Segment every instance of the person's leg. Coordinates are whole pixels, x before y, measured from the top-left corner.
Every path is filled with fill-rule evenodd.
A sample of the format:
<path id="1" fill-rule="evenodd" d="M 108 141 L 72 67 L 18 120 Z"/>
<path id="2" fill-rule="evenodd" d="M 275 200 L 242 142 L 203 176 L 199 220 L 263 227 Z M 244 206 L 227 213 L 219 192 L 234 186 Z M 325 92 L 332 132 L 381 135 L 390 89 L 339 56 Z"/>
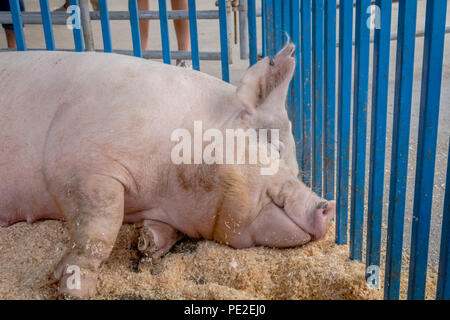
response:
<path id="1" fill-rule="evenodd" d="M 8 48 L 17 48 L 17 47 L 14 30 L 12 29 L 5 29 L 5 31 L 7 43 Z"/>
<path id="2" fill-rule="evenodd" d="M 4 24 L 2 25 L 5 30 L 5 32 L 7 43 L 8 48 L 12 48 L 13 49 L 17 48 L 17 45 L 14 30 L 13 24 Z M 11 11 L 10 8 L 9 2 L 5 1 L 0 3 L 0 11 Z M 19 0 L 19 3 L 20 11 L 25 11 L 25 6 L 23 0 Z"/>
<path id="3" fill-rule="evenodd" d="M 178 50 L 183 51 L 190 51 L 190 41 L 189 24 L 189 20 L 185 19 L 186 20 L 174 20 L 174 25 L 176 33 L 178 46 Z M 174 10 L 188 10 L 188 0 L 171 0 L 172 8 Z"/>
<path id="4" fill-rule="evenodd" d="M 149 20 L 140 20 L 139 22 L 140 32 L 141 42 L 141 46 L 143 51 L 147 50 L 148 46 L 149 30 Z M 138 9 L 141 11 L 148 11 L 150 8 L 149 0 L 138 0 Z"/>

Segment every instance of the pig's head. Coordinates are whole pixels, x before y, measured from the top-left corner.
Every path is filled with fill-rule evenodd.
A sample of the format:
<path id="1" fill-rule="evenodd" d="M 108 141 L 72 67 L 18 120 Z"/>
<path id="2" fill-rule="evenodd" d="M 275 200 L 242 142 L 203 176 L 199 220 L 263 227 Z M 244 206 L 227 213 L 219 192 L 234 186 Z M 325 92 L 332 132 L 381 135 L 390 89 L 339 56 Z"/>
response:
<path id="1" fill-rule="evenodd" d="M 291 126 L 286 109 L 286 99 L 289 83 L 293 75 L 295 66 L 295 60 L 292 56 L 295 48 L 293 44 L 287 44 L 274 58 L 268 57 L 260 61 L 249 69 L 242 79 L 237 91 L 238 98 L 243 106 L 242 120 L 246 126 L 254 128 L 279 129 L 279 143 L 277 147 L 280 155 L 279 170 L 277 174 L 260 179 L 264 185 L 262 198 L 260 205 L 261 210 L 255 222 L 257 230 L 265 234 L 280 234 L 280 236 L 262 244 L 277 246 L 294 246 L 322 238 L 328 229 L 329 223 L 335 212 L 335 202 L 326 200 L 318 196 L 298 180 L 298 166 L 296 156 L 296 148 Z"/>
<path id="2" fill-rule="evenodd" d="M 280 156 L 289 167 L 296 177 L 299 171 L 296 156 L 296 150 L 295 143 L 292 132 L 292 126 L 286 110 L 286 99 L 289 83 L 293 75 L 295 66 L 295 60 L 292 56 L 295 49 L 294 44 L 288 43 L 274 58 L 270 57 L 266 57 L 251 67 L 242 78 L 236 93 L 243 107 L 242 120 L 247 127 L 252 128 L 279 129 L 279 142 L 275 147 L 280 151 Z"/>

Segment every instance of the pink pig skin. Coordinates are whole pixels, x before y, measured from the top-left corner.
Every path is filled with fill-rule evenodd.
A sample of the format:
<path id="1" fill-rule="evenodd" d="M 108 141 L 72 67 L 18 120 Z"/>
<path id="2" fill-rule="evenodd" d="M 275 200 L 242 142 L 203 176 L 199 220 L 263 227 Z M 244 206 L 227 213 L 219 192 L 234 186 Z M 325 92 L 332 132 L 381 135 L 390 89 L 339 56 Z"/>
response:
<path id="1" fill-rule="evenodd" d="M 271 61 L 267 57 L 248 70 L 237 87 L 202 73 L 126 56 L 100 53 L 28 52 L 0 53 L 0 225 L 5 227 L 19 221 L 33 222 L 39 219 L 67 219 L 71 236 L 70 248 L 56 267 L 54 275 L 60 282 L 60 294 L 86 298 L 94 294 L 98 267 L 108 257 L 122 223 L 138 223 L 142 230 L 137 248 L 155 258 L 161 257 L 183 236 L 211 239 L 238 248 L 262 245 L 274 247 L 293 247 L 323 237 L 335 212 L 335 203 L 321 198 L 299 181 L 294 142 L 285 106 L 285 98 L 295 63 L 292 54 L 294 47 L 289 44 Z M 186 128 L 192 132 L 194 121 L 202 121 L 203 129 L 263 128 L 280 130 L 279 153 L 281 158 L 278 172 L 271 176 L 261 176 L 259 165 L 174 165 L 170 156 L 174 144 L 169 138 L 175 129 Z M 69 287 L 66 280 L 71 276 L 66 271 L 71 264 L 81 268 L 81 289 Z"/>

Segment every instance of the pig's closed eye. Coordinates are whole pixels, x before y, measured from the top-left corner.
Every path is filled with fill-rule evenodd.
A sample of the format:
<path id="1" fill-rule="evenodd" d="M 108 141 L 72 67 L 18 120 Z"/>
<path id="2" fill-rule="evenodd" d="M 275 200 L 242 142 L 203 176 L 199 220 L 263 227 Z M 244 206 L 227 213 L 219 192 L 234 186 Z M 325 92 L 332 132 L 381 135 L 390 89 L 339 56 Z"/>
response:
<path id="1" fill-rule="evenodd" d="M 283 150 L 284 150 L 284 146 L 283 142 L 282 142 L 278 140 L 279 141 L 272 141 L 271 143 L 278 152 L 280 157 L 281 158 L 282 158 Z"/>

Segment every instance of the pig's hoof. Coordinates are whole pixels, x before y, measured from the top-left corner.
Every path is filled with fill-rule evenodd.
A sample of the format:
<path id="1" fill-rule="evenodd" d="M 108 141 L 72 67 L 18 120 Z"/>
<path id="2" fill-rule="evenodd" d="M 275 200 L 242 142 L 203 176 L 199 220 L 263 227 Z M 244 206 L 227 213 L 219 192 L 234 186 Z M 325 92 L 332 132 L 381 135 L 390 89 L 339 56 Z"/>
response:
<path id="1" fill-rule="evenodd" d="M 150 229 L 146 227 L 142 227 L 140 231 L 137 247 L 139 251 L 139 256 L 138 271 L 141 272 L 145 270 L 149 270 L 153 274 L 158 273 L 158 267 L 160 263 L 160 257 L 156 253 L 156 245 L 154 235 Z"/>
<path id="2" fill-rule="evenodd" d="M 146 227 L 142 227 L 140 231 L 140 233 L 137 246 L 138 250 L 143 253 L 148 253 L 153 252 L 154 249 L 156 245 L 153 233 L 150 229 Z"/>
<path id="3" fill-rule="evenodd" d="M 62 259 L 57 266 L 53 274 L 56 279 L 59 279 L 59 287 L 58 294 L 60 298 L 67 299 L 86 299 L 92 296 L 96 293 L 96 289 L 97 273 L 91 265 L 82 259 L 70 255 L 68 255 Z"/>

